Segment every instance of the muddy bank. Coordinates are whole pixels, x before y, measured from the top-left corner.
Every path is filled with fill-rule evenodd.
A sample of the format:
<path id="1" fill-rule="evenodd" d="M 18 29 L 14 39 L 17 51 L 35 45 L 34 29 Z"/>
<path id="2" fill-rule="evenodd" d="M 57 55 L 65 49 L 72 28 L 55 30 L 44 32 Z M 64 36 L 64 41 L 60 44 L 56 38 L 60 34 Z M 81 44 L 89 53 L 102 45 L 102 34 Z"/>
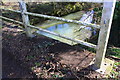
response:
<path id="1" fill-rule="evenodd" d="M 47 78 L 45 79 L 52 78 L 73 78 L 77 79 L 81 77 L 81 76 L 84 78 L 100 78 L 104 76 L 105 75 L 101 75 L 90 69 L 89 64 L 93 59 L 95 56 L 96 55 L 84 49 L 73 46 L 68 45 L 52 39 L 42 36 L 43 35 L 37 36 L 31 39 L 26 37 L 27 36 L 23 33 L 25 32 L 20 30 L 21 29 L 5 27 L 3 29 L 3 50 L 10 54 L 12 54 L 14 57 L 16 59 L 21 62 L 22 62 L 20 65 L 29 69 L 32 70 L 32 73 L 36 74 L 38 78 Z M 19 69 L 17 69 L 18 73 L 21 73 L 21 71 L 25 71 L 25 70 L 20 69 L 20 72 Z M 34 77 L 28 74 L 28 75 L 22 77 Z M 9 69 L 8 68 L 8 73 L 9 71 L 11 72 L 13 70 Z M 5 62 L 5 64 L 6 64 L 10 62 Z M 20 77 L 16 75 L 15 77 Z M 13 66 L 16 67 L 18 68 L 18 66 Z M 12 69 L 14 70 L 16 68 Z M 6 70 L 5 73 L 7 73 Z M 25 73 L 27 72 L 23 72 Z"/>

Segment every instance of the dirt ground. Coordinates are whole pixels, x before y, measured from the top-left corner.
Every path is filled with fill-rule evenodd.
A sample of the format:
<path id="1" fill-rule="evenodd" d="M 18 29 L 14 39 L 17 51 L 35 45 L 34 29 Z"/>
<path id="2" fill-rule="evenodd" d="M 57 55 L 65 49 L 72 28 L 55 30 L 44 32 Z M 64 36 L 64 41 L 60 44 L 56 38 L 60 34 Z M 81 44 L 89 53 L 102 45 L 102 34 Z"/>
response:
<path id="1" fill-rule="evenodd" d="M 25 32 L 20 29 L 17 28 L 17 26 L 10 27 L 9 25 L 2 25 L 5 27 L 1 30 L 3 30 L 3 39 L 2 43 L 3 47 L 3 78 L 41 78 L 50 79 L 48 78 L 63 79 L 70 78 L 79 79 L 81 80 L 83 77 L 83 80 L 86 79 L 88 80 L 92 78 L 101 78 L 105 75 L 102 75 L 94 71 L 89 67 L 89 63 L 92 61 L 95 56 L 96 55 L 88 51 L 77 46 L 78 47 L 68 45 L 52 39 L 42 36 L 43 35 L 37 36 L 31 39 L 26 37 Z"/>
<path id="2" fill-rule="evenodd" d="M 19 61 L 15 60 L 13 56 L 10 54 L 5 51 L 7 50 L 3 50 L 2 61 L 3 59 L 2 64 L 3 62 L 2 66 L 3 64 L 2 68 L 3 67 L 2 73 L 3 71 L 2 75 L 3 73 L 2 77 L 5 78 L 33 78 L 34 76 L 30 70 L 24 68 L 20 65 L 21 63 Z"/>

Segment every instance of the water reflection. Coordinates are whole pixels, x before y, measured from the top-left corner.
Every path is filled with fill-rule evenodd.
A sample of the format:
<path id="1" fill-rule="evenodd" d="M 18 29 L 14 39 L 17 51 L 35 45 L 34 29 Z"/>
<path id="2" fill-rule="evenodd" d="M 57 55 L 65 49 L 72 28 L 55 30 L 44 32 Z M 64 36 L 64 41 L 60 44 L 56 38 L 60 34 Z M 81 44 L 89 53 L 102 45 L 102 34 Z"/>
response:
<path id="1" fill-rule="evenodd" d="M 60 24 L 53 26 L 50 27 L 45 29 L 53 32 L 54 32 L 58 34 L 63 35 L 67 37 L 74 38 L 72 39 L 84 40 L 89 39 L 92 35 L 92 33 L 93 31 L 91 27 L 87 27 L 83 29 L 80 29 L 80 26 L 83 26 L 81 25 L 70 23 L 66 23 L 64 24 Z M 77 44 L 69 40 L 58 37 L 44 32 L 40 31 L 37 32 L 45 36 L 58 40 L 62 42 L 67 43 L 71 45 Z M 91 12 L 87 12 L 85 15 L 84 13 L 83 17 L 79 20 L 82 21 L 91 23 L 92 21 L 94 11 L 89 11 Z"/>

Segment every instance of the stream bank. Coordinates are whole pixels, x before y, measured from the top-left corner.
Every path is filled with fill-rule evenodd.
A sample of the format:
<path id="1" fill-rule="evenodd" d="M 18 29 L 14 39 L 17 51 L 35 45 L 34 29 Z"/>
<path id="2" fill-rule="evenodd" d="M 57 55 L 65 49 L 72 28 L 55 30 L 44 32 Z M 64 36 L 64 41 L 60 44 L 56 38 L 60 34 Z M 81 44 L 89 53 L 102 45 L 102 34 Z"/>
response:
<path id="1" fill-rule="evenodd" d="M 3 27 L 3 50 L 8 52 L 8 53 L 13 55 L 16 60 L 21 62 L 23 62 L 18 65 L 20 65 L 27 68 L 32 71 L 32 73 L 36 74 L 37 76 L 37 78 L 41 78 L 46 79 L 53 78 L 57 79 L 58 78 L 62 79 L 71 78 L 77 79 L 80 78 L 100 78 L 104 76 L 90 69 L 88 64 L 92 61 L 95 55 L 95 54 L 92 53 L 84 49 L 68 45 L 52 39 L 42 36 L 38 36 L 32 39 L 27 38 L 23 31 L 21 33 L 21 30 L 16 28 Z M 11 65 L 8 64 L 9 63 L 11 62 L 5 62 L 5 66 L 7 64 L 10 65 L 8 67 L 13 66 L 13 68 L 13 71 L 14 70 L 21 75 L 27 75 L 22 77 L 26 77 L 28 75 L 28 77 L 34 77 L 29 74 L 21 74 L 22 72 L 24 73 L 28 73 L 23 71 L 27 71 L 23 69 L 20 69 L 20 66 L 14 66 L 14 65 L 18 63 L 13 63 L 15 64 Z M 6 68 L 10 73 L 12 70 Z M 20 76 L 16 76 L 13 77 L 20 77 Z M 2 69 L 4 69 L 3 71 L 6 69 L 4 68 Z M 7 73 L 6 70 L 5 73 Z M 14 68 L 15 67 L 17 67 L 17 68 Z M 6 55 L 8 55 L 7 53 Z M 22 71 L 18 71 L 20 70 Z"/>

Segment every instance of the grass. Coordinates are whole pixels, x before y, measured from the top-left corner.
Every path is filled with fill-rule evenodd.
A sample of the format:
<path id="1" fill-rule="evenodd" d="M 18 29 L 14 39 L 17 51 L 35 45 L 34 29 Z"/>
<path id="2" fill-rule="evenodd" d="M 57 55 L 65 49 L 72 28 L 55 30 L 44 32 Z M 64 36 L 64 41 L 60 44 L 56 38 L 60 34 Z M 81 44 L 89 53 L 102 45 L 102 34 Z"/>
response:
<path id="1" fill-rule="evenodd" d="M 106 56 L 112 56 L 118 58 L 120 58 L 120 48 L 108 48 L 106 54 Z M 82 48 L 86 49 L 91 52 L 96 53 L 96 50 L 92 48 L 84 47 Z"/>
<path id="2" fill-rule="evenodd" d="M 120 48 L 109 48 L 107 51 L 107 56 L 113 56 L 119 58 L 120 58 Z"/>
<path id="3" fill-rule="evenodd" d="M 119 80 L 118 77 L 120 73 L 120 71 L 117 71 L 118 67 L 119 65 L 120 67 L 120 62 L 115 62 L 113 68 L 113 70 L 112 70 L 110 75 L 109 76 L 110 78 L 114 78 L 115 80 Z M 120 48 L 110 48 L 107 50 L 107 54 L 105 55 L 109 56 L 112 56 L 118 58 L 120 58 Z"/>
<path id="4" fill-rule="evenodd" d="M 119 80 L 120 72 L 120 71 L 118 71 L 116 70 L 120 67 L 117 66 L 120 66 L 120 62 L 115 62 L 113 66 L 113 68 L 110 74 L 109 76 L 108 74 L 108 77 L 114 79 L 115 80 Z M 118 58 L 120 58 L 120 48 L 115 48 L 117 47 L 113 48 L 108 48 L 106 54 L 106 56 L 112 56 Z M 95 50 L 91 48 L 88 48 L 86 49 L 92 52 L 95 52 Z M 106 78 L 106 80 L 107 80 L 107 79 Z M 109 79 L 108 78 L 108 80 L 109 80 Z"/>
<path id="5" fill-rule="evenodd" d="M 113 68 L 113 70 L 112 70 L 110 75 L 108 76 L 111 78 L 115 78 L 113 79 L 118 80 L 118 77 L 120 73 L 120 71 L 117 71 L 117 69 L 120 64 L 120 62 L 115 62 Z"/>

